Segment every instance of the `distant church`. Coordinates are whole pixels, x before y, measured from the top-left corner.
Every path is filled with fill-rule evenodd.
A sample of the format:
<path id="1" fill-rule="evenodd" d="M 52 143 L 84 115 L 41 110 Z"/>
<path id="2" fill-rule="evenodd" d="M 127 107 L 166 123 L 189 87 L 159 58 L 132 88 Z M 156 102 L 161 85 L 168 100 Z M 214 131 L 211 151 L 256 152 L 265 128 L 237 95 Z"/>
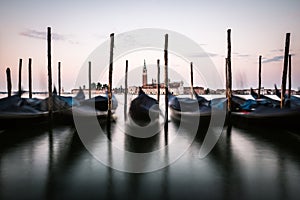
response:
<path id="1" fill-rule="evenodd" d="M 155 79 L 152 79 L 152 81 L 149 85 L 148 82 L 147 75 L 147 71 L 146 62 L 144 58 L 144 63 L 142 77 L 142 88 L 145 89 L 154 89 L 158 87 L 158 84 L 157 84 Z M 162 88 L 162 85 L 161 86 Z"/>
<path id="2" fill-rule="evenodd" d="M 158 86 L 161 88 L 160 93 L 163 94 L 164 94 L 164 83 L 157 84 L 155 79 L 152 79 L 152 81 L 149 85 L 148 83 L 147 76 L 147 71 L 146 62 L 144 59 L 144 63 L 142 77 L 142 87 L 145 93 L 150 94 L 156 94 Z M 169 79 L 169 90 L 171 93 L 178 94 L 183 94 L 183 82 L 184 81 L 176 82 L 171 83 Z"/>
<path id="3" fill-rule="evenodd" d="M 143 85 L 142 84 L 143 87 L 147 85 L 147 73 L 146 62 L 144 58 L 144 60 L 143 75 L 142 79 L 143 83 L 142 81 Z"/>

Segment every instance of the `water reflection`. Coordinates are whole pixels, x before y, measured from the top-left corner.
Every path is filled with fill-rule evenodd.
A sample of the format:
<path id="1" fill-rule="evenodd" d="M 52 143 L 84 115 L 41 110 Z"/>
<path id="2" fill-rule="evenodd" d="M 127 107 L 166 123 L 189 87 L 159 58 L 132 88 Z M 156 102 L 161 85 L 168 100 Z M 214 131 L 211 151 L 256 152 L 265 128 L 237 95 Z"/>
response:
<path id="1" fill-rule="evenodd" d="M 293 191 L 287 189 L 288 181 L 286 181 L 286 177 L 295 177 L 289 174 L 291 166 L 298 168 L 298 175 L 299 173 L 299 158 L 294 157 L 291 160 L 293 164 L 285 165 L 285 160 L 289 160 L 291 159 L 285 159 L 297 152 L 299 153 L 299 149 L 289 146 L 299 142 L 292 141 L 290 136 L 283 131 L 275 131 L 269 132 L 264 130 L 253 132 L 234 128 L 233 133 L 228 136 L 227 133 L 225 140 L 223 136 L 211 155 L 215 155 L 218 160 L 223 159 L 220 163 L 223 167 L 220 171 L 225 173 L 224 176 L 228 183 L 224 189 L 224 190 L 229 198 L 241 197 L 251 197 L 255 198 L 262 197 L 288 199 L 288 197 L 293 197 Z M 254 193 L 251 192 L 255 189 L 262 192 L 260 194 Z M 294 182 L 295 185 L 299 185 L 299 182 Z M 231 193 L 231 191 L 235 191 L 235 193 Z M 237 190 L 232 190 L 234 188 Z"/>
<path id="2" fill-rule="evenodd" d="M 238 157 L 233 150 L 232 137 L 234 137 L 232 134 L 232 126 L 227 126 L 229 127 L 225 128 L 219 141 L 209 156 L 212 158 L 213 165 L 219 173 L 223 180 L 226 180 L 222 184 L 221 188 L 220 188 L 223 198 L 226 199 L 246 198 L 244 191 L 244 187 L 243 182 L 241 179 L 242 170 L 240 161 Z"/>
<path id="3" fill-rule="evenodd" d="M 113 169 L 109 167 L 107 169 L 108 173 L 107 174 L 108 185 L 107 183 L 107 190 L 106 194 L 108 198 L 106 199 L 114 199 L 114 187 L 113 178 L 114 180 L 113 173 Z M 109 165 L 110 165 L 114 164 L 111 162 L 113 162 L 112 157 L 113 156 L 112 151 L 112 143 L 109 142 L 108 147 L 108 156 L 109 162 L 108 160 Z M 107 128 L 108 135 L 111 136 L 111 132 L 110 132 L 111 130 L 110 125 L 112 124 L 108 124 L 109 128 Z"/>
<path id="4" fill-rule="evenodd" d="M 47 181 L 45 191 L 46 189 L 46 199 L 53 199 L 53 196 L 51 195 L 55 194 L 52 192 L 54 191 L 52 187 L 53 186 L 52 182 L 53 182 L 52 178 L 54 161 L 54 151 L 53 138 L 53 134 L 52 127 L 49 127 L 48 136 L 48 145 L 49 151 L 48 168 Z"/>
<path id="5" fill-rule="evenodd" d="M 300 139 L 289 130 L 256 130 L 256 131 L 225 127 L 219 140 L 216 145 L 207 157 L 200 159 L 199 152 L 207 130 L 206 126 L 200 126 L 191 146 L 181 157 L 172 164 L 159 170 L 145 174 L 127 173 L 110 168 L 96 160 L 83 145 L 80 137 L 73 126 L 58 126 L 49 131 L 47 128 L 33 127 L 29 130 L 22 129 L 8 130 L 0 133 L 0 199 L 14 199 L 19 196 L 25 199 L 77 199 L 81 198 L 116 199 L 162 199 L 219 198 L 226 199 L 241 198 L 254 199 L 258 198 L 289 199 L 298 198 L 300 185 Z M 115 147 L 125 151 L 145 153 L 164 149 L 160 152 L 160 156 L 145 160 L 141 165 L 147 167 L 158 160 L 156 158 L 162 159 L 167 163 L 173 159 L 169 149 L 165 148 L 166 142 L 163 130 L 151 138 L 136 138 L 120 131 L 118 121 L 108 129 L 105 124 L 101 124 L 102 130 L 110 130 L 111 142 L 105 143 L 98 134 L 92 139 L 94 151 L 101 151 L 105 148 L 107 163 L 112 164 L 117 161 L 126 166 L 134 165 L 129 158 L 115 154 Z M 168 132 L 169 140 L 166 144 L 172 144 L 181 133 L 177 133 L 180 125 L 171 121 L 168 125 Z M 185 133 L 184 137 L 180 138 L 183 144 L 193 138 L 188 126 L 183 127 L 179 130 Z M 181 144 L 177 144 L 176 148 L 181 148 Z"/>

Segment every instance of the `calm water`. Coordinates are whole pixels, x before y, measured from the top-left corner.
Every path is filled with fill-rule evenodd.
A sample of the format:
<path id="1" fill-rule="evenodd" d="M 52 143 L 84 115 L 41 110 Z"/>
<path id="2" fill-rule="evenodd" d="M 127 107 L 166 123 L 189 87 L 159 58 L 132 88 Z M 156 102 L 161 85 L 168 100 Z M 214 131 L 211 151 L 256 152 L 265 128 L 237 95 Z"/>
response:
<path id="1" fill-rule="evenodd" d="M 205 133 L 205 129 L 199 130 L 189 149 L 177 160 L 165 168 L 148 173 L 128 173 L 109 168 L 94 158 L 84 146 L 74 126 L 55 126 L 50 132 L 47 127 L 32 127 L 1 131 L 0 136 L 0 199 L 121 199 L 299 199 L 300 191 L 300 143 L 299 130 L 244 130 L 233 127 L 231 131 L 224 129 L 221 136 L 213 150 L 203 159 L 199 159 L 199 152 Z M 166 143 L 163 131 L 149 139 L 137 139 L 124 134 L 124 128 L 122 116 L 123 110 L 123 104 L 119 103 L 117 122 L 112 124 L 111 131 L 111 139 L 115 145 L 128 151 L 141 152 L 153 151 L 163 147 Z M 169 124 L 169 130 L 168 145 L 176 136 L 178 125 L 172 121 Z M 93 149 L 101 151 L 104 145 L 102 141 L 95 137 Z M 122 155 L 115 155 L 114 152 L 108 151 L 107 158 L 114 156 L 114 159 L 123 160 Z M 146 160 L 147 164 L 153 164 L 157 160 Z M 163 152 L 161 157 L 168 157 L 168 152 Z M 131 165 L 125 159 L 122 164 Z M 182 144 L 187 141 L 188 137 L 182 139 Z M 183 129 L 184 133 L 189 133 L 189 129 Z M 123 97 L 117 96 L 121 103 Z M 177 148 L 181 148 L 180 143 Z"/>

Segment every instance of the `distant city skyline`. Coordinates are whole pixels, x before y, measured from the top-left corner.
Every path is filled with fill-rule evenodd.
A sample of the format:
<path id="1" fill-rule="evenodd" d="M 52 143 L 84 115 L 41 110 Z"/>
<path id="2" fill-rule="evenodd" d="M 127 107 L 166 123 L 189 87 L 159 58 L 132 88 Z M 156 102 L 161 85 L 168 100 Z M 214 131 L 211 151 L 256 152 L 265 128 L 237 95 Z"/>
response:
<path id="1" fill-rule="evenodd" d="M 131 30 L 143 28 L 160 28 L 174 31 L 186 36 L 202 47 L 206 54 L 194 55 L 195 59 L 209 56 L 218 71 L 218 75 L 224 79 L 225 58 L 227 53 L 226 32 L 228 28 L 232 29 L 232 56 L 233 88 L 241 88 L 258 87 L 258 56 L 263 55 L 262 84 L 265 88 L 272 88 L 275 83 L 280 87 L 281 83 L 285 37 L 286 32 L 291 32 L 290 53 L 292 57 L 292 88 L 296 90 L 300 87 L 300 81 L 298 77 L 300 73 L 300 20 L 300 1 L 294 0 L 254 1 L 221 1 L 217 3 L 212 1 L 183 1 L 175 0 L 160 1 L 156 0 L 142 1 L 133 0 L 129 1 L 99 1 L 93 0 L 81 1 L 77 0 L 71 1 L 43 1 L 31 0 L 25 1 L 5 0 L 0 2 L 0 24 L 2 28 L 0 32 L 0 91 L 6 91 L 6 78 L 5 71 L 7 67 L 11 67 L 13 90 L 17 90 L 18 80 L 18 59 L 23 58 L 23 70 L 22 79 L 23 89 L 28 90 L 27 77 L 28 58 L 32 58 L 33 78 L 33 91 L 47 91 L 46 30 L 48 26 L 52 27 L 53 36 L 52 51 L 53 83 L 57 86 L 57 62 L 62 62 L 62 86 L 68 91 L 75 87 L 75 80 L 86 59 L 96 47 L 109 39 L 109 34 L 113 32 L 117 35 Z M 125 59 L 129 60 L 130 66 L 129 73 L 131 85 L 141 84 L 143 60 L 147 61 L 149 77 L 156 77 L 156 60 L 160 58 L 163 67 L 163 54 L 145 51 L 143 52 L 135 52 L 118 59 L 115 64 L 113 87 L 119 87 L 123 80 L 125 64 Z M 170 60 L 170 78 L 177 81 L 182 76 L 185 85 L 189 85 L 189 62 L 173 56 Z M 208 87 L 200 74 L 195 76 L 195 85 Z M 105 74 L 91 81 L 104 83 L 108 78 Z M 118 44 L 114 44 L 117 49 Z"/>

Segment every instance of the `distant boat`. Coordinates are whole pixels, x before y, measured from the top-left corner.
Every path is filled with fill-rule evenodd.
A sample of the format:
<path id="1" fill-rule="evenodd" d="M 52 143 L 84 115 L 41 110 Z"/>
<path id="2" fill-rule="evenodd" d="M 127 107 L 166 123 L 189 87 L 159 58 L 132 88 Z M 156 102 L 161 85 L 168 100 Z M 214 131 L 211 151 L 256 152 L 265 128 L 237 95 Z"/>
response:
<path id="1" fill-rule="evenodd" d="M 148 96 L 142 89 L 140 86 L 138 96 L 134 99 L 131 102 L 129 110 L 129 114 L 131 119 L 137 124 L 141 126 L 145 126 L 149 124 L 158 120 L 160 112 L 161 112 L 159 108 L 159 104 L 157 100 Z"/>

